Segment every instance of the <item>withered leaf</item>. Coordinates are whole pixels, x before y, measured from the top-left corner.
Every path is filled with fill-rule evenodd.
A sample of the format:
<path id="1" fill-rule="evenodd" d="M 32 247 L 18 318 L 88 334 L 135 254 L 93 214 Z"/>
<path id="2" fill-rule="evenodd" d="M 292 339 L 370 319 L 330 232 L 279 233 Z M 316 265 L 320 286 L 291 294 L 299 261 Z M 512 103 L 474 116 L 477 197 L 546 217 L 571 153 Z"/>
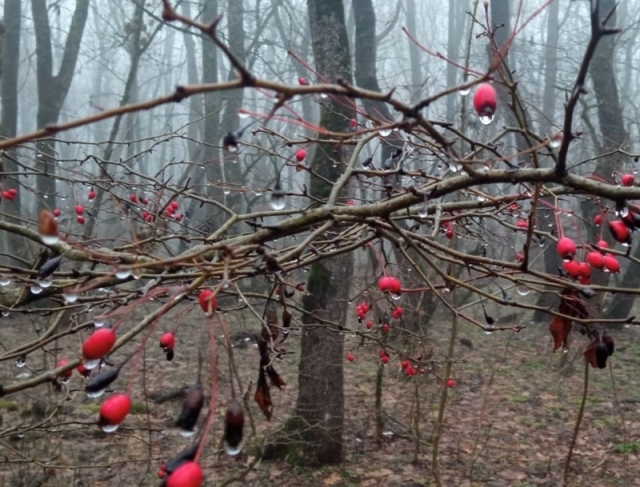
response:
<path id="1" fill-rule="evenodd" d="M 589 315 L 584 303 L 578 294 L 576 290 L 566 289 L 562 291 L 559 312 L 562 314 L 567 315 L 572 317 L 587 318 Z"/>
<path id="2" fill-rule="evenodd" d="M 568 337 L 570 333 L 571 329 L 571 321 L 565 318 L 559 316 L 555 316 L 549 326 L 549 329 L 554 340 L 554 352 L 560 348 L 568 348 Z"/>
<path id="3" fill-rule="evenodd" d="M 593 368 L 597 368 L 598 366 L 595 353 L 595 342 L 591 342 L 588 347 L 583 353 L 584 356 L 587 361 Z"/>
<path id="4" fill-rule="evenodd" d="M 280 389 L 282 389 L 282 387 L 286 386 L 286 384 L 279 375 L 276 371 L 274 367 L 270 365 L 266 367 L 266 370 L 272 385 Z"/>
<path id="5" fill-rule="evenodd" d="M 261 366 L 257 384 L 257 388 L 254 397 L 254 399 L 265 416 L 269 421 L 272 416 L 272 403 L 270 395 L 270 391 L 269 386 L 266 379 L 266 376 Z"/>

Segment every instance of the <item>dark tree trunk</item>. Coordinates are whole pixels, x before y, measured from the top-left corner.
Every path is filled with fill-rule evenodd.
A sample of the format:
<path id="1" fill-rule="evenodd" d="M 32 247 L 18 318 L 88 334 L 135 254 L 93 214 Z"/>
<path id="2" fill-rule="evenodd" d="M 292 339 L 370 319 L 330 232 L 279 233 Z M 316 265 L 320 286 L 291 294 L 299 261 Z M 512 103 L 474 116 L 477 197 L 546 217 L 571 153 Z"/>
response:
<path id="1" fill-rule="evenodd" d="M 417 102 L 421 95 L 422 87 L 424 81 L 422 78 L 420 59 L 420 53 L 418 47 L 409 39 L 407 39 L 410 59 L 411 75 L 411 85 L 410 89 L 411 95 L 411 102 L 413 103 Z M 415 36 L 417 35 L 416 26 L 416 0 L 407 0 L 407 5 L 406 18 L 407 28 L 411 34 Z"/>
<path id="2" fill-rule="evenodd" d="M 547 36 L 545 50 L 545 64 L 543 98 L 543 119 L 541 123 L 542 132 L 550 136 L 553 135 L 554 130 L 553 126 L 556 103 L 556 88 L 558 69 L 557 51 L 559 34 L 559 2 L 553 2 L 548 9 Z M 544 271 L 549 274 L 557 274 L 558 259 L 555 246 L 549 242 L 543 251 L 544 265 Z M 539 227 L 547 228 L 546 225 L 555 221 L 553 211 L 546 205 L 540 205 L 536 215 L 536 220 Z M 547 293 L 541 293 L 537 300 L 536 305 L 548 309 L 557 301 L 555 294 Z M 541 311 L 536 311 L 533 316 L 533 322 L 541 322 L 548 319 L 548 313 Z M 546 199 L 547 203 L 552 203 L 552 199 Z"/>
<path id="3" fill-rule="evenodd" d="M 299 366 L 299 394 L 294 417 L 299 420 L 304 458 L 309 464 L 332 464 L 344 461 L 343 432 L 344 418 L 343 363 L 343 336 L 336 330 L 319 323 L 319 319 L 327 320 L 342 328 L 345 322 L 347 311 L 353 264 L 353 255 L 347 254 L 312 265 L 307 285 L 308 293 L 303 302 L 306 313 L 303 318 L 304 325 L 301 342 L 301 358 Z M 340 77 L 351 80 L 351 66 L 342 0 L 307 0 L 316 70 L 332 82 Z M 336 181 L 340 175 L 340 168 L 333 165 L 330 158 L 341 158 L 334 144 L 320 144 L 311 163 L 313 172 L 330 181 Z M 332 131 L 345 131 L 354 112 L 342 105 L 328 100 L 322 110 L 320 125 Z M 312 177 L 310 184 L 310 192 L 314 198 L 325 199 L 333 188 L 320 178 Z"/>
<path id="4" fill-rule="evenodd" d="M 37 121 L 38 127 L 43 127 L 57 122 L 72 81 L 89 10 L 89 0 L 77 0 L 76 5 L 67 37 L 58 75 L 53 74 L 52 40 L 46 0 L 32 0 L 32 11 L 36 41 L 37 77 L 38 104 Z M 37 142 L 36 147 L 40 153 L 36 160 L 36 168 L 41 174 L 36 179 L 36 188 L 40 199 L 44 195 L 50 195 L 45 205 L 54 207 L 56 203 L 55 164 L 55 144 L 52 140 Z M 39 205 L 44 206 L 42 199 Z"/>
<path id="5" fill-rule="evenodd" d="M 597 106 L 598 119 L 602 137 L 601 146 L 604 153 L 626 148 L 627 138 L 614 68 L 616 37 L 612 36 L 605 36 L 600 40 L 590 67 L 590 74 L 593 84 Z M 604 316 L 611 319 L 627 318 L 636 297 L 632 295 L 615 294 Z M 612 172 L 620 169 L 626 157 L 615 153 L 613 156 L 604 158 L 598 160 L 595 174 L 610 180 Z M 624 273 L 620 283 L 620 287 L 637 288 L 640 284 L 640 275 L 634 265 L 630 264 Z M 613 0 L 600 0 L 600 19 L 604 18 L 610 13 L 617 3 Z M 595 211 L 594 203 L 584 203 L 583 208 L 586 222 L 591 225 Z M 608 27 L 615 26 L 617 16 L 615 11 L 609 20 Z M 632 252 L 634 257 L 640 257 L 640 247 L 636 244 Z M 609 276 L 605 274 L 599 283 L 606 284 Z M 589 232 L 590 239 L 594 232 Z"/>
<path id="6" fill-rule="evenodd" d="M 5 0 L 4 7 L 4 32 L 1 56 L 2 77 L 1 84 L 2 106 L 2 113 L 1 136 L 7 138 L 14 137 L 17 132 L 18 110 L 18 84 L 20 52 L 21 6 L 21 0 Z M 7 255 L 23 256 L 26 247 L 21 244 L 22 238 L 9 232 L 4 242 L 6 246 L 4 250 Z M 14 162 L 17 156 L 17 150 L 11 149 L 7 153 L 8 157 L 3 157 L 0 172 L 17 173 L 21 171 L 20 167 Z M 7 220 L 13 223 L 18 223 L 10 216 L 23 214 L 21 210 L 22 200 L 19 190 L 12 204 L 3 206 L 3 210 L 9 215 Z M 3 182 L 3 189 L 13 188 L 19 189 L 19 176 L 13 176 Z"/>

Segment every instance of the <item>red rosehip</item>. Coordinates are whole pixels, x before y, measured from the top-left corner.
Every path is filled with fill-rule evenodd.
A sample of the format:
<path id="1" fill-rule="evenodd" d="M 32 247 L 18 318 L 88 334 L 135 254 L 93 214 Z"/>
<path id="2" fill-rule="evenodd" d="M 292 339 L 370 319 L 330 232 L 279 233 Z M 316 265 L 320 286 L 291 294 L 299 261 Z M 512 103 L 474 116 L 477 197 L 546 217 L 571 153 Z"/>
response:
<path id="1" fill-rule="evenodd" d="M 175 337 L 173 333 L 168 332 L 168 333 L 163 334 L 161 338 L 160 339 L 160 347 L 166 350 L 170 350 L 174 349 L 175 345 Z"/>
<path id="2" fill-rule="evenodd" d="M 348 353 L 346 359 L 350 362 L 354 362 L 355 358 L 355 357 L 352 353 Z"/>
<path id="3" fill-rule="evenodd" d="M 560 256 L 565 260 L 571 259 L 575 256 L 577 249 L 575 242 L 571 239 L 567 237 L 563 237 L 558 240 L 557 245 L 557 251 Z"/>
<path id="4" fill-rule="evenodd" d="M 88 194 L 88 198 L 89 200 L 93 200 L 96 196 L 96 192 L 92 190 Z"/>
<path id="5" fill-rule="evenodd" d="M 76 205 L 75 210 L 76 214 L 79 215 L 83 215 L 84 211 L 84 207 L 81 205 Z"/>
<path id="6" fill-rule="evenodd" d="M 76 220 L 78 224 L 82 224 L 81 225 L 85 223 L 85 219 L 84 216 L 80 215 L 81 216 L 77 216 Z"/>
<path id="7" fill-rule="evenodd" d="M 614 256 L 610 254 L 604 256 L 604 266 L 606 270 L 612 273 L 618 273 L 620 270 L 620 264 Z"/>
<path id="8" fill-rule="evenodd" d="M 455 381 L 452 379 L 448 379 L 446 384 L 448 388 L 453 388 L 455 385 Z"/>
<path id="9" fill-rule="evenodd" d="M 603 219 L 603 215 L 602 214 L 598 214 L 594 216 L 594 223 L 597 227 L 598 226 L 602 223 Z"/>
<path id="10" fill-rule="evenodd" d="M 626 187 L 630 187 L 634 185 L 635 183 L 635 179 L 633 175 L 631 174 L 624 174 L 621 178 L 621 185 Z"/>
<path id="11" fill-rule="evenodd" d="M 56 218 L 60 216 L 61 214 L 61 210 L 59 209 L 54 209 L 52 212 L 52 213 Z"/>
<path id="12" fill-rule="evenodd" d="M 199 302 L 201 307 L 205 313 L 210 314 L 214 312 L 216 308 L 217 301 L 211 289 L 205 289 L 200 292 L 199 297 Z"/>
<path id="13" fill-rule="evenodd" d="M 138 199 L 136 195 L 134 194 L 130 195 L 130 198 L 129 198 L 132 203 L 137 203 Z"/>
<path id="14" fill-rule="evenodd" d="M 296 152 L 295 157 L 298 162 L 301 162 L 305 160 L 307 156 L 307 153 L 305 149 L 303 147 Z"/>
<path id="15" fill-rule="evenodd" d="M 70 369 L 58 375 L 58 377 L 62 380 L 67 380 L 71 378 L 74 369 Z M 57 363 L 56 368 L 62 367 L 68 364 L 68 360 L 64 359 L 62 359 Z"/>

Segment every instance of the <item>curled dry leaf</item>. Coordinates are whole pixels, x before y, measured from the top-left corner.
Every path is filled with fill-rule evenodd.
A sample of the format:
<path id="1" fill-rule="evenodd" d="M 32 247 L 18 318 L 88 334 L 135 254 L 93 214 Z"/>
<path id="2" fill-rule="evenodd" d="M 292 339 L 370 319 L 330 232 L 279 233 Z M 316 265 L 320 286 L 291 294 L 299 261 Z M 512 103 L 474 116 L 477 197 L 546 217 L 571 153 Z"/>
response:
<path id="1" fill-rule="evenodd" d="M 276 371 L 274 367 L 270 365 L 266 367 L 266 371 L 270 380 L 272 385 L 280 389 L 287 385 L 286 384 L 279 375 Z"/>
<path id="2" fill-rule="evenodd" d="M 267 419 L 270 420 L 272 416 L 272 403 L 271 399 L 269 386 L 266 379 L 266 375 L 261 367 L 259 378 L 257 384 L 257 388 L 254 397 L 255 401 Z"/>
<path id="3" fill-rule="evenodd" d="M 570 333 L 571 329 L 571 321 L 565 318 L 559 316 L 555 316 L 549 326 L 549 329 L 554 340 L 554 352 L 560 348 L 566 349 L 568 346 L 568 337 Z"/>

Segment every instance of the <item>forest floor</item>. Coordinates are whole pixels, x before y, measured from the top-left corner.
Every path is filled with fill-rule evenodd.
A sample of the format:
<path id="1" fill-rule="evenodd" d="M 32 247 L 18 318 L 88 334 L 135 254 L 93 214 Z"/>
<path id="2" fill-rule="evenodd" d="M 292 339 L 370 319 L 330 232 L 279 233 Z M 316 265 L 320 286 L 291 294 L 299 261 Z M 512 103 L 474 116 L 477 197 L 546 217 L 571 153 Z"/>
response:
<path id="1" fill-rule="evenodd" d="M 442 486 L 526 487 L 562 485 L 564 466 L 579 412 L 584 383 L 585 368 L 582 352 L 587 340 L 575 332 L 569 354 L 553 353 L 547 326 L 532 325 L 518 333 L 498 332 L 488 335 L 471 326 L 460 325 L 452 376 L 456 385 L 449 390 L 437 460 Z M 160 463 L 189 444 L 171 426 L 181 407 L 179 391 L 196 380 L 198 344 L 208 341 L 205 320 L 188 319 L 179 329 L 175 360 L 168 362 L 157 345 L 157 338 L 176 321 L 167 317 L 155 331 L 133 377 L 126 367 L 113 388 L 121 392 L 132 379 L 134 410 L 115 434 L 105 435 L 94 425 L 101 399 L 85 398 L 82 379 L 75 374 L 68 388 L 56 394 L 47 385 L 0 399 L 0 487 L 159 485 L 156 473 Z M 433 473 L 433 430 L 444 383 L 439 367 L 410 379 L 403 375 L 396 355 L 384 369 L 383 402 L 385 425 L 381 445 L 375 439 L 374 393 L 379 349 L 373 346 L 355 349 L 356 361 L 345 364 L 346 432 L 347 459 L 342 465 L 313 469 L 285 461 L 263 462 L 248 454 L 237 460 L 216 453 L 221 435 L 221 416 L 230 394 L 225 351 L 219 346 L 217 411 L 215 424 L 202 463 L 207 476 L 205 485 L 223 485 L 231 479 L 238 479 L 233 485 L 260 486 L 316 486 L 411 487 L 436 485 Z M 606 370 L 590 369 L 588 397 L 568 474 L 569 486 L 633 486 L 640 475 L 640 330 L 628 328 L 612 334 L 617 346 Z M 297 353 L 275 364 L 287 385 L 282 391 L 273 388 L 274 417 L 268 423 L 253 401 L 259 354 L 250 339 L 239 340 L 233 348 L 257 433 L 253 438 L 248 424 L 246 452 L 251 452 L 277 429 L 292 411 L 297 395 Z M 0 341 L 7 350 L 35 336 L 36 323 L 10 317 L 0 321 Z M 423 347 L 434 350 L 434 359 L 446 355 L 451 323 L 441 321 L 430 329 Z M 14 381 L 16 372 L 43 366 L 43 355 L 32 354 L 25 369 L 15 369 L 12 364 L 0 363 L 0 384 Z M 71 336 L 57 342 L 56 347 L 72 356 L 79 350 L 80 336 Z M 229 323 L 236 338 L 257 331 L 248 323 Z M 119 361 L 134 349 L 126 347 L 112 358 Z M 360 343 L 350 336 L 346 336 L 348 350 Z M 300 341 L 294 336 L 287 343 L 294 351 Z M 203 382 L 209 381 L 209 372 L 204 373 Z"/>

